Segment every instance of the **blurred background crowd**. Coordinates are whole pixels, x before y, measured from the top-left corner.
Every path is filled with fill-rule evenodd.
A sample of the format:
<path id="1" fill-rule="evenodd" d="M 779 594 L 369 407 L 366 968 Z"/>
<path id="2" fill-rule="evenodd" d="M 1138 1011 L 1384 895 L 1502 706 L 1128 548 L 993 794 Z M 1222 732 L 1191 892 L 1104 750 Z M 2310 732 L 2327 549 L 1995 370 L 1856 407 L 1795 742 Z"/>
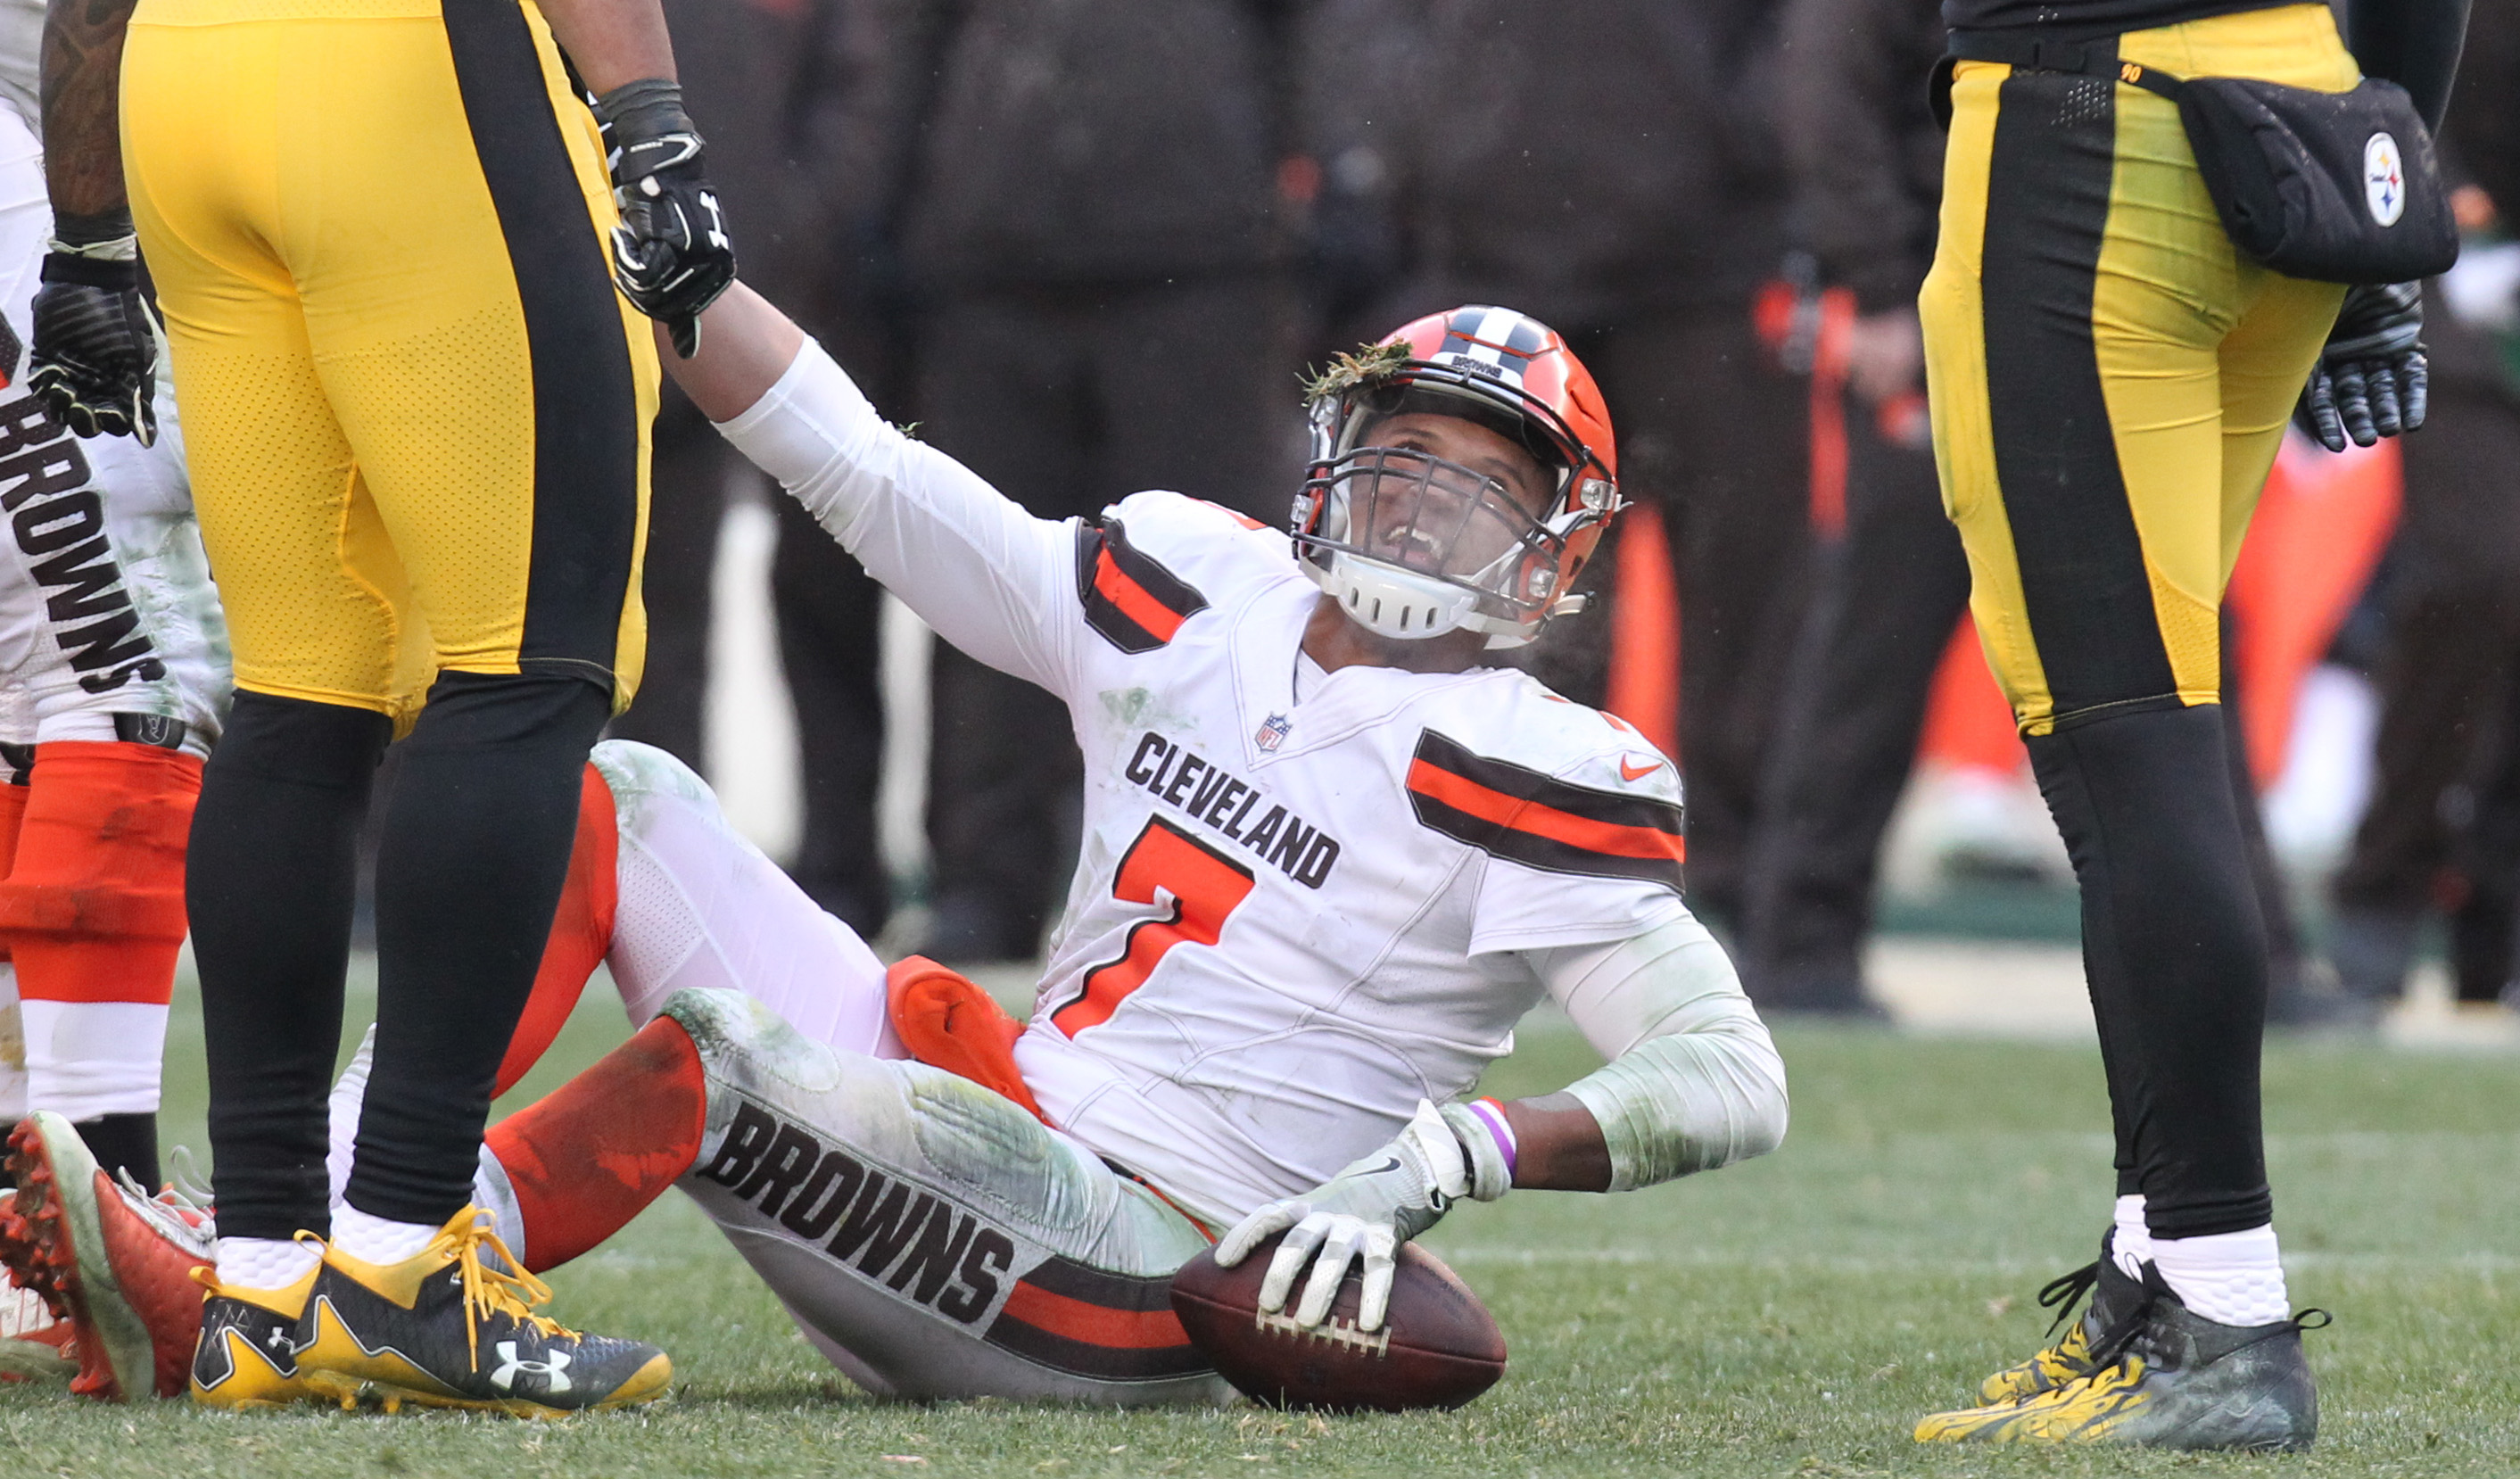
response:
<path id="1" fill-rule="evenodd" d="M 1302 473 L 1298 369 L 1422 313 L 1463 302 L 1509 303 L 1565 333 L 1604 387 L 1632 510 L 1586 580 L 1600 594 L 1519 659 L 1568 696 L 1609 707 L 1678 755 L 1688 789 L 1690 903 L 1726 936 L 1763 1010 L 1876 1016 L 1865 948 L 1877 924 L 2072 938 L 2071 875 L 1966 623 L 1968 568 L 1938 502 L 1913 298 L 1934 250 L 1942 141 L 1924 88 L 1944 39 L 1933 0 L 666 0 L 684 81 L 752 281 L 820 336 L 882 409 L 1043 516 L 1086 515 L 1141 487 L 1173 487 L 1278 522 Z M 2444 148 L 2468 244 L 2457 270 L 2428 291 L 2432 423 L 2416 437 L 2341 457 L 2288 445 L 2234 584 L 2226 639 L 2233 785 L 2258 801 L 2257 876 L 2277 957 L 2276 1018 L 2304 1024 L 2369 1025 L 2436 950 L 2469 1013 L 2511 1010 L 2520 879 L 2520 0 L 2479 0 Z M 923 847 L 885 851 L 878 811 L 888 749 L 882 593 L 785 499 L 774 499 L 769 603 L 795 733 L 802 824 L 783 859 L 802 887 L 867 936 L 963 965 L 1032 958 L 1071 871 L 1078 761 L 1054 699 L 937 645 L 925 659 Z M 671 391 L 656 432 L 647 686 L 614 732 L 673 749 L 723 784 L 750 753 L 710 708 L 711 618 L 730 509 L 766 507 L 711 428 Z"/>

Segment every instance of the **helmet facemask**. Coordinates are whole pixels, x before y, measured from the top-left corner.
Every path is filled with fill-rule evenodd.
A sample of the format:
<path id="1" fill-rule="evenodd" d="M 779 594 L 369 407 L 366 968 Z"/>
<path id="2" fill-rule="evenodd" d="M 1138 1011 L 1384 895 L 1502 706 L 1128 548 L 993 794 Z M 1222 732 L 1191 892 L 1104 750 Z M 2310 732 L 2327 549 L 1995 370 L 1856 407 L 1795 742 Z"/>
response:
<path id="1" fill-rule="evenodd" d="M 1414 641 L 1463 628 L 1487 634 L 1490 649 L 1519 646 L 1533 639 L 1549 617 L 1581 608 L 1583 599 L 1565 594 L 1569 538 L 1605 520 L 1617 506 L 1613 485 L 1571 464 L 1565 450 L 1527 415 L 1488 394 L 1473 394 L 1416 379 L 1356 385 L 1314 402 L 1316 459 L 1295 507 L 1294 541 L 1318 581 L 1356 622 L 1384 637 Z M 1394 417 L 1419 412 L 1464 421 L 1501 435 L 1533 457 L 1547 485 L 1536 502 L 1495 475 L 1418 448 L 1383 444 L 1382 434 Z M 1582 477 L 1579 497 L 1567 497 L 1569 482 Z"/>

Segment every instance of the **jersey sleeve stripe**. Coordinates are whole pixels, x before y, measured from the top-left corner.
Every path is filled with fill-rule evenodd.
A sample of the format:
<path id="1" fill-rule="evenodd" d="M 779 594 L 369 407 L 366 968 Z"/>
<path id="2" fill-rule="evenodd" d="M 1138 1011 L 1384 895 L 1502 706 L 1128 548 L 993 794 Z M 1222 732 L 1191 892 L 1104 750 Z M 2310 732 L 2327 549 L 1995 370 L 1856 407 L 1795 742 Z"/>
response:
<path id="1" fill-rule="evenodd" d="M 1550 872 L 1635 877 L 1680 890 L 1686 852 L 1680 807 L 1650 797 L 1598 790 L 1566 783 L 1522 766 L 1480 756 L 1429 730 L 1421 738 L 1406 781 L 1419 824 L 1493 855 Z"/>
<path id="2" fill-rule="evenodd" d="M 1095 578 L 1095 592 L 1140 629 L 1153 636 L 1158 645 L 1170 643 L 1186 617 L 1163 605 L 1141 585 L 1120 571 L 1110 550 L 1106 547 L 1098 558 Z"/>
<path id="3" fill-rule="evenodd" d="M 1123 651 L 1134 653 L 1153 650 L 1170 643 L 1188 618 L 1209 605 L 1204 596 L 1160 564 L 1129 545 L 1119 520 L 1107 519 L 1101 525 L 1080 529 L 1078 570 L 1079 594 L 1090 626 Z"/>
<path id="4" fill-rule="evenodd" d="M 1517 799 L 1418 761 L 1412 764 L 1408 784 L 1415 795 L 1430 798 L 1465 815 L 1496 826 L 1523 831 L 1582 849 L 1637 859 L 1680 858 L 1683 840 L 1653 828 L 1618 826 L 1576 816 L 1539 802 Z"/>
<path id="5" fill-rule="evenodd" d="M 1616 826 L 1661 831 L 1678 838 L 1684 831 L 1682 809 L 1675 803 L 1630 792 L 1600 790 L 1561 781 L 1522 765 L 1479 755 L 1438 732 L 1423 730 L 1414 759 L 1516 800 L 1536 802 L 1568 815 Z"/>

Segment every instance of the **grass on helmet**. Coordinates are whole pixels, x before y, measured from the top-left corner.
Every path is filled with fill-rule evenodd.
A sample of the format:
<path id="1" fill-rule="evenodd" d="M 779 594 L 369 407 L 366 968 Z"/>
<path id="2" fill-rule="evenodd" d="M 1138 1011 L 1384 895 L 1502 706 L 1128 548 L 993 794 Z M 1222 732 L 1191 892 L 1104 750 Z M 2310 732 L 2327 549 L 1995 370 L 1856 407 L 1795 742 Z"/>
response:
<path id="1" fill-rule="evenodd" d="M 1458 1210 L 1426 1239 L 1489 1303 L 1508 1339 L 1512 1364 L 1499 1387 L 1462 1412 L 1324 1419 L 1252 1408 L 1133 1413 L 991 1402 L 906 1406 L 866 1399 L 806 1346 L 765 1288 L 679 1192 L 596 1253 L 549 1276 L 559 1297 L 548 1311 L 574 1327 L 659 1342 L 676 1360 L 676 1393 L 656 1408 L 544 1424 L 463 1414 L 209 1413 L 173 1402 L 106 1409 L 51 1387 L 0 1386 L 0 1441 L 45 1473 L 331 1479 L 389 1475 L 576 1479 L 619 1473 L 735 1476 L 1359 1475 L 1741 1476 L 2024 1475 L 2509 1475 L 2520 1440 L 2520 1056 L 2424 1055 L 2373 1047 L 2278 1041 L 2267 1058 L 2269 1146 L 2295 1303 L 2333 1309 L 2338 1322 L 2310 1340 L 2324 1409 L 2318 1449 L 2300 1458 L 1918 1447 L 1907 1435 L 1918 1414 L 1964 1404 L 1982 1375 L 2036 1349 L 2047 1330 L 2039 1284 L 2092 1256 L 2111 1191 L 2105 1106 L 2092 1050 L 1794 1027 L 1778 1034 L 1794 1087 L 1794 1125 L 1778 1155 L 1705 1178 L 1616 1198 L 1529 1192 Z M 609 985 L 599 976 L 551 1061 L 501 1108 L 517 1107 L 627 1035 Z M 1487 1087 L 1507 1096 L 1557 1087 L 1593 1061 L 1571 1028 L 1542 1021 Z M 167 1137 L 201 1143 L 199 1016 L 178 1007 Z"/>
<path id="2" fill-rule="evenodd" d="M 1380 344 L 1362 344 L 1354 351 L 1336 353 L 1326 367 L 1307 370 L 1301 378 L 1303 396 L 1308 403 L 1384 381 L 1401 372 L 1412 356 L 1408 345 L 1398 341 Z"/>

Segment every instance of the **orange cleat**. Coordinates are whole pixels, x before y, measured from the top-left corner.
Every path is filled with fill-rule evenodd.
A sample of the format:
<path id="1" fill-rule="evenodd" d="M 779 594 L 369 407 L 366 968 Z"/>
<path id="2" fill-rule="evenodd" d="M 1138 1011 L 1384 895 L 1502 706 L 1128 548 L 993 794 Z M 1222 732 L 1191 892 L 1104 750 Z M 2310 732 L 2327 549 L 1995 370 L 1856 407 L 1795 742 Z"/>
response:
<path id="1" fill-rule="evenodd" d="M 57 1313 L 37 1290 L 20 1284 L 5 1269 L 0 1269 L 0 1381 L 21 1382 L 68 1377 L 76 1368 L 71 1323 Z M 0 1189 L 0 1216 L 15 1198 L 14 1190 Z"/>
<path id="2" fill-rule="evenodd" d="M 204 1290 L 193 1272 L 211 1265 L 209 1232 L 177 1206 L 117 1185 L 97 1166 L 71 1125 L 58 1114 L 40 1110 L 10 1133 L 7 1164 L 21 1190 L 0 1215 L 0 1260 L 21 1286 L 34 1290 L 71 1328 L 79 1367 L 71 1391 L 108 1402 L 185 1395 L 201 1325 Z"/>

